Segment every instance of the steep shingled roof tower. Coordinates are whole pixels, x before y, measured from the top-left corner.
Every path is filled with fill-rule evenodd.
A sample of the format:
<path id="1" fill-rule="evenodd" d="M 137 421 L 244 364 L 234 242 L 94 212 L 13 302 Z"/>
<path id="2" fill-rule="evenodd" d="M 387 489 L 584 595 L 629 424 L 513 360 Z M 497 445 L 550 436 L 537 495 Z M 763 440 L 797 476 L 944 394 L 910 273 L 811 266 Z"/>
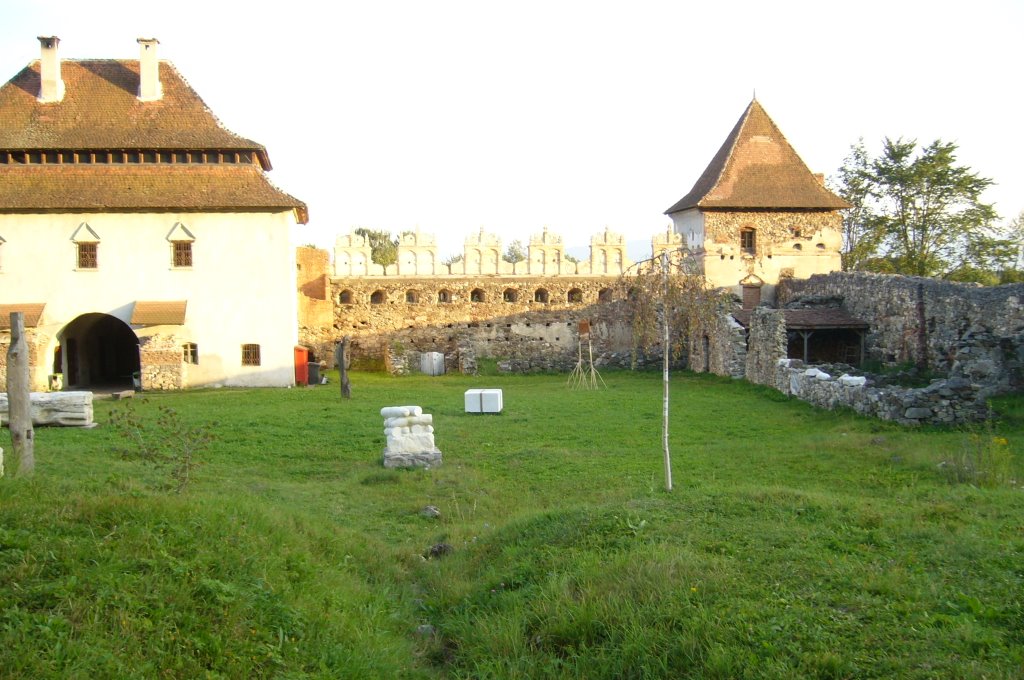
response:
<path id="1" fill-rule="evenodd" d="M 693 208 L 739 210 L 835 210 L 849 207 L 845 201 L 824 187 L 797 154 L 758 101 L 753 99 L 690 192 L 666 211 L 667 215 Z"/>

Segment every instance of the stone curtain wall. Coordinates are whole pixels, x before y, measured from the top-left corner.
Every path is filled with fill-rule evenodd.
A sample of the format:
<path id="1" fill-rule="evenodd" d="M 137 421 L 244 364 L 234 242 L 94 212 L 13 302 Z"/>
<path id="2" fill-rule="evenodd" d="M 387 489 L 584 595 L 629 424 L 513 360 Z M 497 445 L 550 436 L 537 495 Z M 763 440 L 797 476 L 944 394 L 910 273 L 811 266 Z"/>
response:
<path id="1" fill-rule="evenodd" d="M 779 306 L 810 297 L 839 297 L 847 311 L 871 325 L 867 340 L 868 358 L 884 362 L 925 364 L 933 371 L 955 377 L 962 377 L 987 388 L 990 394 L 1024 388 L 1024 284 L 984 287 L 916 277 L 837 272 L 808 279 L 787 281 L 779 286 Z"/>
<path id="2" fill-rule="evenodd" d="M 355 368 L 384 369 L 399 373 L 418 371 L 420 352 L 443 352 L 447 371 L 474 371 L 477 358 L 498 359 L 504 371 L 570 371 L 577 362 L 579 321 L 590 320 L 595 363 L 599 365 L 631 365 L 631 334 L 622 301 L 601 301 L 612 296 L 616 280 L 608 277 L 510 277 L 332 279 L 335 313 L 330 344 L 348 334 L 353 340 L 351 357 Z M 549 302 L 535 300 L 538 289 Z M 515 299 L 507 302 L 506 294 Z"/>

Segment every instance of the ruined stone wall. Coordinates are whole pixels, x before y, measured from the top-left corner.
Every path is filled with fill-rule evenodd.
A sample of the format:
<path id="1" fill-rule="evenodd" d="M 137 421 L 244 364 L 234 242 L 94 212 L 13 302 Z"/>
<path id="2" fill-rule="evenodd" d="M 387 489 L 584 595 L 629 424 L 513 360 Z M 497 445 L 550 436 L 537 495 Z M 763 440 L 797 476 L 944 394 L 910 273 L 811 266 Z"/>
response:
<path id="1" fill-rule="evenodd" d="M 864 377 L 844 375 L 835 376 L 816 367 L 807 367 L 800 360 L 782 358 L 776 362 L 773 384 L 780 391 L 822 408 L 833 409 L 840 407 L 850 408 L 860 414 L 906 425 L 956 425 L 984 420 L 989 414 L 983 389 L 963 378 L 937 379 L 924 388 L 909 388 L 896 386 L 876 387 L 867 382 Z"/>
<path id="2" fill-rule="evenodd" d="M 424 352 L 443 352 L 447 371 L 467 370 L 480 358 L 499 360 L 503 369 L 518 372 L 571 370 L 578 361 L 579 323 L 587 319 L 591 325 L 590 339 L 596 365 L 631 365 L 631 336 L 623 302 L 612 301 L 615 280 L 607 277 L 486 277 L 420 278 L 332 279 L 332 296 L 336 303 L 332 342 L 347 334 L 353 339 L 351 355 L 354 368 L 388 369 L 396 373 L 418 370 L 418 354 Z M 641 366 L 650 358 L 641 356 Z M 582 351 L 590 354 L 586 343 Z"/>
<path id="3" fill-rule="evenodd" d="M 868 322 L 871 328 L 866 340 L 869 358 L 881 362 L 921 364 L 940 374 L 959 376 L 987 387 L 991 393 L 1024 388 L 1024 284 L 984 287 L 917 277 L 838 272 L 803 280 L 788 280 L 779 287 L 779 304 L 799 304 L 800 299 L 834 297 L 842 298 L 844 308 L 854 316 Z"/>
<path id="4" fill-rule="evenodd" d="M 786 359 L 786 333 L 784 313 L 778 309 L 758 308 L 752 311 L 749 332 L 745 371 L 745 377 L 749 382 L 776 387 L 776 367 L 780 359 Z"/>
<path id="5" fill-rule="evenodd" d="M 334 328 L 334 304 L 331 294 L 331 286 L 328 272 L 329 266 L 329 255 L 327 251 L 309 247 L 296 248 L 298 301 L 298 342 L 312 351 L 312 361 L 331 360 L 336 340 Z"/>
<path id="6" fill-rule="evenodd" d="M 690 370 L 697 372 L 707 372 L 735 378 L 744 378 L 746 374 L 747 351 L 747 332 L 731 315 L 723 313 L 714 319 L 712 324 L 699 330 L 689 341 L 687 364 Z"/>

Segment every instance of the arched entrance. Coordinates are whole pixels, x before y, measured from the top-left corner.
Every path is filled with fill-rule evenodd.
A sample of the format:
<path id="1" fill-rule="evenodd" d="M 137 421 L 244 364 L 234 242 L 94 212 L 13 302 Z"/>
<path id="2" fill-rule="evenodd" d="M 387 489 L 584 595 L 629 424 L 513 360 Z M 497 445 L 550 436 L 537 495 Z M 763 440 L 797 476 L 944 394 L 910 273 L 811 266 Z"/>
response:
<path id="1" fill-rule="evenodd" d="M 133 330 L 124 322 L 113 316 L 97 313 L 88 313 L 75 318 L 58 334 L 65 386 L 72 389 L 95 388 L 130 388 L 134 386 L 133 375 L 140 371 L 139 340 Z"/>

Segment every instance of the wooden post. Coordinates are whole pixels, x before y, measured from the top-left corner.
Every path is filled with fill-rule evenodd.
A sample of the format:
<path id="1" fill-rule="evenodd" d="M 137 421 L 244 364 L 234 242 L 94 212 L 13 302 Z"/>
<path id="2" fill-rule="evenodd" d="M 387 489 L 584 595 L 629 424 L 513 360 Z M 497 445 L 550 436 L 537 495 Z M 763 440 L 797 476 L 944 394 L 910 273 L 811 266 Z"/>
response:
<path id="1" fill-rule="evenodd" d="M 11 326 L 11 342 L 7 356 L 7 390 L 9 406 L 9 425 L 14 453 L 15 477 L 30 475 L 34 469 L 34 435 L 31 416 L 28 351 L 24 335 L 24 312 L 12 312 L 10 316 Z"/>
<path id="2" fill-rule="evenodd" d="M 348 355 L 348 346 L 351 339 L 346 335 L 336 347 L 335 354 L 335 359 L 339 372 L 341 396 L 346 399 L 351 399 L 351 388 L 347 370 L 349 358 Z"/>

